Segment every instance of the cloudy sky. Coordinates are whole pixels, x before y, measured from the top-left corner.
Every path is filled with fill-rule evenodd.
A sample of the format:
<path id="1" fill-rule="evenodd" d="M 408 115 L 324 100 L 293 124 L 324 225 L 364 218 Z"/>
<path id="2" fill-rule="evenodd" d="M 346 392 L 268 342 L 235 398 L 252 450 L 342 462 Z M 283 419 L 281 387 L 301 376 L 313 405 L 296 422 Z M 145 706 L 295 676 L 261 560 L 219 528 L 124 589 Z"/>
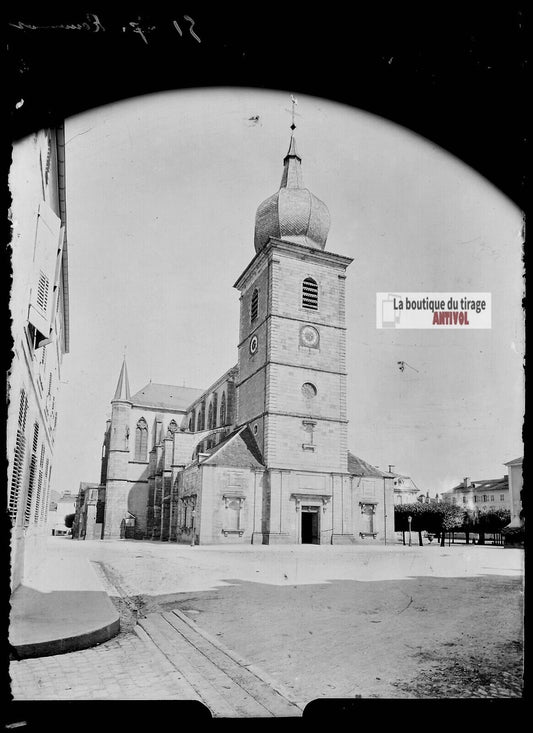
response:
<path id="1" fill-rule="evenodd" d="M 503 463 L 522 454 L 521 433 L 523 410 L 521 212 L 483 178 L 438 147 L 391 122 L 339 104 L 294 93 L 298 97 L 296 135 L 306 186 L 329 205 L 332 223 L 326 249 L 355 258 L 347 279 L 349 445 L 352 451 L 373 464 L 411 475 L 420 489 L 435 494 L 464 478 L 491 478 L 505 475 Z M 260 202 L 278 189 L 290 134 L 289 92 L 236 89 L 202 89 L 145 96 L 95 109 L 66 121 L 67 190 L 71 323 L 71 353 L 64 358 L 52 489 L 76 491 L 80 481 L 98 481 L 102 435 L 125 351 L 133 392 L 150 381 L 205 388 L 237 361 L 239 293 L 231 286 L 253 257 L 254 214 Z M 492 329 L 475 331 L 443 330 L 396 331 L 376 329 L 375 294 L 382 291 L 491 292 L 493 303 Z M 413 369 L 398 370 L 398 360 L 406 361 Z"/>

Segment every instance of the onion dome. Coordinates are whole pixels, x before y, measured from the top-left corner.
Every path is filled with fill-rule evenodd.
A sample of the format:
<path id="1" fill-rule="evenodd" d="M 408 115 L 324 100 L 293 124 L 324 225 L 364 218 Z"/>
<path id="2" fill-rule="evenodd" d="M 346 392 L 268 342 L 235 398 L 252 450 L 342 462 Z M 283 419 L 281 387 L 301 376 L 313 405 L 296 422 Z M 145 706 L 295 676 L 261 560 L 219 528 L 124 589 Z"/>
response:
<path id="1" fill-rule="evenodd" d="M 254 243 L 256 252 L 260 251 L 272 237 L 322 250 L 324 250 L 330 225 L 330 217 L 328 207 L 304 186 L 301 168 L 301 158 L 298 154 L 294 137 L 291 137 L 290 147 L 284 159 L 284 168 L 279 191 L 261 203 L 256 214 Z"/>

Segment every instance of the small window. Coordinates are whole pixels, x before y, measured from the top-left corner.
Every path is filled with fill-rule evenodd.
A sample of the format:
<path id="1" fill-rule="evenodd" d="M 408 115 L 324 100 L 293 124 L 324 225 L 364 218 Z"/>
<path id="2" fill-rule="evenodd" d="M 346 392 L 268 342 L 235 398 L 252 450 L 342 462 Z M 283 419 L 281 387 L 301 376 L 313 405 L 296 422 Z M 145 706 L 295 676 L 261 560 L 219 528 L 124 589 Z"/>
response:
<path id="1" fill-rule="evenodd" d="M 252 322 L 257 319 L 258 311 L 258 290 L 254 289 L 252 296 L 251 303 L 251 322 Z"/>
<path id="2" fill-rule="evenodd" d="M 504 494 L 500 494 L 500 501 L 504 501 L 505 499 Z"/>
<path id="3" fill-rule="evenodd" d="M 495 499 L 494 495 L 491 495 L 490 497 L 490 501 L 493 502 Z"/>
<path id="4" fill-rule="evenodd" d="M 488 498 L 487 495 L 483 495 L 483 502 L 487 502 Z"/>
<path id="5" fill-rule="evenodd" d="M 301 389 L 304 396 L 304 397 L 308 398 L 312 398 L 316 396 L 317 394 L 317 389 L 314 384 L 310 383 L 311 382 L 307 382 L 303 384 Z"/>
<path id="6" fill-rule="evenodd" d="M 467 497 L 463 495 L 462 500 L 463 503 L 466 503 L 467 499 Z"/>
<path id="7" fill-rule="evenodd" d="M 309 277 L 304 280 L 302 286 L 302 307 L 307 309 L 318 310 L 318 284 L 314 279 Z"/>
<path id="8" fill-rule="evenodd" d="M 478 503 L 477 502 L 478 497 L 476 496 L 474 496 L 474 502 Z"/>

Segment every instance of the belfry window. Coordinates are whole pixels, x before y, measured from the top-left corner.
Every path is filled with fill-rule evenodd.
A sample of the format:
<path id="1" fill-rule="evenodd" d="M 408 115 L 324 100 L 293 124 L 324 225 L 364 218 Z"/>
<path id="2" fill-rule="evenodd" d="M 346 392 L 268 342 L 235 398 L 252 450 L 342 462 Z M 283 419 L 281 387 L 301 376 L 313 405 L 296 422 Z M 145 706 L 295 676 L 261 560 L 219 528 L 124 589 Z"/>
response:
<path id="1" fill-rule="evenodd" d="M 302 284 L 302 307 L 307 309 L 318 310 L 318 284 L 313 278 L 307 277 Z"/>
<path id="2" fill-rule="evenodd" d="M 147 461 L 148 427 L 144 418 L 140 418 L 136 426 L 135 441 L 135 450 L 134 461 Z"/>
<path id="3" fill-rule="evenodd" d="M 258 291 L 256 287 L 253 292 L 251 302 L 251 306 L 250 319 L 252 324 L 256 320 L 258 313 Z"/>

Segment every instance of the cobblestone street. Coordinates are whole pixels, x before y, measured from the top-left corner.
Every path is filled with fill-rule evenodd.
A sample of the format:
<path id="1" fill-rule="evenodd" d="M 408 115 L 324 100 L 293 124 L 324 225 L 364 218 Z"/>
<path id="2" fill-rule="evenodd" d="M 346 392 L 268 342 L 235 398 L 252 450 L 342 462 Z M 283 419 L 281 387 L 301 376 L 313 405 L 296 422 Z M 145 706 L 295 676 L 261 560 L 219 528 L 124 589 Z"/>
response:
<path id="1" fill-rule="evenodd" d="M 131 631 L 91 649 L 59 655 L 15 662 L 11 663 L 12 693 L 16 700 L 28 699 L 43 700 L 62 699 L 66 700 L 99 699 L 186 699 L 190 691 L 189 687 L 162 654 L 156 652 Z"/>
<path id="2" fill-rule="evenodd" d="M 211 700 L 216 709 L 220 689 L 233 689 L 235 709 L 252 710 L 258 701 L 273 697 L 268 685 L 280 688 L 283 699 L 301 706 L 318 697 L 371 698 L 519 698 L 522 693 L 523 606 L 522 597 L 522 551 L 493 547 L 410 548 L 266 547 L 193 547 L 147 542 L 88 542 L 68 543 L 68 551 L 82 554 L 95 563 L 106 589 L 121 612 L 122 634 L 95 648 L 69 654 L 11 662 L 12 690 L 15 700 L 188 699 Z M 262 678 L 249 677 L 252 670 L 260 670 Z M 498 628 L 497 640 L 486 632 Z"/>

